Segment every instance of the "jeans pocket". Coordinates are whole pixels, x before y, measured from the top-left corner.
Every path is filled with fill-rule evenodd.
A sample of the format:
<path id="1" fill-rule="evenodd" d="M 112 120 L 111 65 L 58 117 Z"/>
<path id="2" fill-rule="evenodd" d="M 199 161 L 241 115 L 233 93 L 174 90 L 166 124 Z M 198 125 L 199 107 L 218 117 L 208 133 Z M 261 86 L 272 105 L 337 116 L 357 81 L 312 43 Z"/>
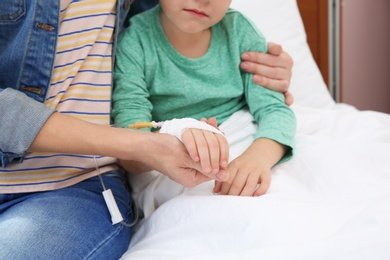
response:
<path id="1" fill-rule="evenodd" d="M 3 22 L 12 22 L 16 21 L 25 15 L 26 11 L 26 5 L 25 0 L 1 0 L 0 3 L 0 23 Z"/>

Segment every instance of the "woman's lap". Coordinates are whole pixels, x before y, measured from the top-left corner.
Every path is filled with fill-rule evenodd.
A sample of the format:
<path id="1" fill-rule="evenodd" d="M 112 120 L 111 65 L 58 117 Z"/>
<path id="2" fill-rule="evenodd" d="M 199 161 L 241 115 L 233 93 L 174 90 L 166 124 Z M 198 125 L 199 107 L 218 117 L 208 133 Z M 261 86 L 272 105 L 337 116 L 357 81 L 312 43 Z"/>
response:
<path id="1" fill-rule="evenodd" d="M 0 195 L 0 259 L 118 259 L 127 250 L 131 236 L 131 228 L 121 223 L 112 226 L 110 215 L 104 201 L 102 193 L 102 185 L 97 177 L 95 177 L 70 187 L 53 191 L 15 195 Z M 107 188 L 111 188 L 113 192 L 120 210 L 126 222 L 131 222 L 133 218 L 130 195 L 124 180 L 116 179 L 119 175 L 114 173 L 115 178 L 110 174 L 105 174 L 103 178 Z"/>

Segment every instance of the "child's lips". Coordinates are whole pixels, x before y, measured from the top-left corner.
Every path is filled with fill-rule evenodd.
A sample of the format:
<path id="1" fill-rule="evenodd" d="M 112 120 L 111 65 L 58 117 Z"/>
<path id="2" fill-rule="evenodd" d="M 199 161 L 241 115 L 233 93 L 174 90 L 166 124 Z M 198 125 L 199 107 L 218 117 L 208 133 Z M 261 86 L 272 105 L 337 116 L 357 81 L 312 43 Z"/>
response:
<path id="1" fill-rule="evenodd" d="M 208 16 L 205 12 L 195 9 L 184 9 L 185 11 L 190 13 L 190 14 L 195 16 L 198 17 L 208 17 Z"/>

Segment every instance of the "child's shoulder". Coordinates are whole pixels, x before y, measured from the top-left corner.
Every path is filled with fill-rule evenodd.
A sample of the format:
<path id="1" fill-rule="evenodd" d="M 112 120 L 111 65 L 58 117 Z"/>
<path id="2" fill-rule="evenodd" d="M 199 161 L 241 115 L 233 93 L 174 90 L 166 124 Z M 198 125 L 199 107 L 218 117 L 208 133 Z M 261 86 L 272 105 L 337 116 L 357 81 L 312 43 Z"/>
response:
<path id="1" fill-rule="evenodd" d="M 120 33 L 118 39 L 118 48 L 121 49 L 121 48 L 126 49 L 131 49 L 133 53 L 141 49 L 141 42 L 145 43 L 150 41 L 149 40 L 153 34 L 153 28 L 152 26 L 156 18 L 155 16 L 158 12 L 155 7 L 149 10 L 136 15 L 130 18 L 128 27 L 123 29 Z M 132 46 L 132 48 L 128 48 L 128 46 Z M 137 50 L 137 46 L 139 47 Z"/>
<path id="2" fill-rule="evenodd" d="M 130 18 L 130 27 L 133 27 L 133 29 L 142 30 L 148 29 L 152 25 L 156 18 L 157 17 L 159 16 L 159 7 L 157 6 L 148 10 L 138 14 Z"/>
<path id="3" fill-rule="evenodd" d="M 230 7 L 228 11 L 222 20 L 221 22 L 230 27 L 231 27 L 239 29 L 244 29 L 246 28 L 250 30 L 258 30 L 257 26 L 252 22 L 249 18 L 239 11 L 231 8 Z"/>
<path id="4" fill-rule="evenodd" d="M 231 8 L 230 7 L 228 11 L 222 20 L 221 23 L 227 28 L 238 31 L 248 33 L 253 32 L 262 36 L 262 34 L 258 28 L 252 20 L 242 13 L 241 12 Z"/>
<path id="5" fill-rule="evenodd" d="M 222 28 L 226 33 L 232 37 L 237 39 L 243 51 L 252 49 L 258 51 L 265 52 L 266 50 L 266 41 L 264 36 L 258 28 L 247 16 L 240 12 L 234 9 L 230 8 L 224 17 L 221 21 Z M 257 47 L 254 49 L 253 45 Z"/>
<path id="6" fill-rule="evenodd" d="M 225 15 L 225 20 L 226 18 L 235 19 L 233 18 L 238 19 L 247 19 L 243 13 L 235 9 L 231 8 L 230 7 Z"/>

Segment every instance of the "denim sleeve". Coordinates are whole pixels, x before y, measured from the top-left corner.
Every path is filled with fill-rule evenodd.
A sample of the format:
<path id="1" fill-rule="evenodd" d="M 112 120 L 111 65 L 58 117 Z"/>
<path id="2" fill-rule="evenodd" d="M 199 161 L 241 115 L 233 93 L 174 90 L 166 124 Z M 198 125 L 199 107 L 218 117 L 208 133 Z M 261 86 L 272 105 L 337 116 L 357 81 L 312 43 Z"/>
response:
<path id="1" fill-rule="evenodd" d="M 23 93 L 10 88 L 0 89 L 0 113 L 1 117 L 0 130 L 0 167 L 4 168 L 12 161 L 21 161 L 25 155 L 27 150 L 34 140 L 36 136 L 42 127 L 55 110 L 49 109 L 43 104 L 27 96 Z"/>

